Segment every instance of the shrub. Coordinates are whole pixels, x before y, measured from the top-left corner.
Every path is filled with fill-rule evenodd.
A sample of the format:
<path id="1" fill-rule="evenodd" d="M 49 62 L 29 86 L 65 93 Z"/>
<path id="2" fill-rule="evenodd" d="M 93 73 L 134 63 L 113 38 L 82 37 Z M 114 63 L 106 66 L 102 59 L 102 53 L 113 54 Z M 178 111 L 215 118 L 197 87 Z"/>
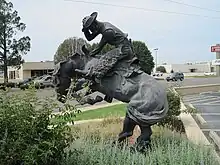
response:
<path id="1" fill-rule="evenodd" d="M 118 164 L 122 165 L 127 164 L 144 165 L 142 164 L 163 165 L 174 165 L 183 164 L 187 165 L 192 164 L 198 165 L 202 164 L 207 165 L 215 165 L 219 164 L 215 160 L 215 158 L 212 154 L 212 149 L 193 144 L 192 142 L 188 141 L 186 137 L 174 131 L 173 132 L 165 128 L 161 128 L 157 126 L 153 126 L 152 145 L 152 151 L 146 153 L 146 155 L 137 152 L 133 152 L 133 153 L 128 150 L 130 145 L 124 146 L 121 150 L 117 147 L 112 146 L 112 141 L 116 140 L 114 138 L 120 131 L 120 127 L 122 126 L 122 122 L 118 122 L 118 120 L 108 120 L 108 125 L 105 125 L 105 122 L 90 123 L 74 126 L 77 130 L 74 134 L 78 134 L 79 138 L 72 144 L 70 149 L 74 151 L 72 155 L 67 157 L 62 164 L 65 165 L 114 165 Z"/>
<path id="2" fill-rule="evenodd" d="M 161 73 L 166 73 L 166 68 L 164 66 L 160 66 L 156 68 L 156 71 L 163 72 Z"/>
<path id="3" fill-rule="evenodd" d="M 52 115 L 53 108 L 60 108 L 61 110 L 73 108 L 69 106 L 64 106 L 64 108 L 59 107 L 54 103 L 51 100 L 47 99 L 44 101 L 37 99 L 34 89 L 30 89 L 23 93 L 13 94 L 13 92 L 1 92 L 0 97 L 0 164 L 3 165 L 18 165 L 22 164 L 35 165 L 58 165 L 62 158 L 66 156 L 65 149 L 69 146 L 73 139 L 72 135 L 69 133 L 70 128 L 65 124 L 69 121 L 68 119 L 72 118 L 73 113 L 65 113 L 62 117 L 66 119 L 61 121 L 55 124 L 51 122 L 50 117 L 56 117 L 56 115 Z"/>
<path id="4" fill-rule="evenodd" d="M 179 118 L 180 113 L 181 115 L 181 99 L 180 95 L 176 92 L 175 92 L 173 88 L 168 88 L 167 92 L 167 96 L 169 107 L 169 109 L 166 117 L 160 122 L 157 125 L 165 127 L 168 127 L 169 129 L 178 131 L 183 132 L 185 131 L 184 128 L 182 121 Z M 183 111 L 187 113 L 189 111 Z"/>

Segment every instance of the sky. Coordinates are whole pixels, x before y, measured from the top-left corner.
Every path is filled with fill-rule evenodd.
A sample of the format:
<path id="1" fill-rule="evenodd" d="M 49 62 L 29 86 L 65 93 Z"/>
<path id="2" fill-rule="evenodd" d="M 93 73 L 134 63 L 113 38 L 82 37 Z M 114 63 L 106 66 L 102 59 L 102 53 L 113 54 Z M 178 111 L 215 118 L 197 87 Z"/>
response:
<path id="1" fill-rule="evenodd" d="M 120 6 L 130 6 L 134 8 L 128 8 L 77 2 L 73 0 L 10 0 L 14 4 L 14 8 L 18 11 L 22 21 L 26 24 L 27 28 L 21 35 L 28 35 L 31 39 L 31 50 L 28 54 L 24 56 L 25 61 L 38 61 L 53 60 L 53 57 L 59 45 L 66 39 L 70 37 L 80 37 L 85 38 L 82 32 L 82 20 L 85 16 L 89 15 L 94 11 L 98 12 L 98 20 L 112 23 L 126 33 L 128 33 L 128 37 L 134 40 L 139 40 L 145 42 L 154 57 L 156 53 L 153 49 L 158 48 L 157 59 L 157 64 L 165 63 L 172 64 L 202 61 L 210 61 L 215 59 L 215 53 L 211 53 L 211 46 L 220 43 L 220 1 L 218 0 L 173 0 L 175 1 L 210 9 L 219 11 L 214 11 L 204 10 L 174 3 L 166 0 L 93 0 L 84 0 L 84 2 L 93 2 L 117 5 Z M 165 12 L 158 12 L 165 11 L 196 15 L 200 15 L 198 16 L 176 14 Z M 94 41 L 88 43 L 99 42 L 101 36 L 98 36 Z M 144 8 L 144 10 L 134 9 L 135 8 Z"/>

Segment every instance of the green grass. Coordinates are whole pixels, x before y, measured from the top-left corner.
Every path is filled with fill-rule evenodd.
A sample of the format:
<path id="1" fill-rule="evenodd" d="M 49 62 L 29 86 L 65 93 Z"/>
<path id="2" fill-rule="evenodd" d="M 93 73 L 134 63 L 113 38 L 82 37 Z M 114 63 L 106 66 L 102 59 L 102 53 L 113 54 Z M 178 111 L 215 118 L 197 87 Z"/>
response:
<path id="1" fill-rule="evenodd" d="M 85 111 L 78 114 L 76 114 L 76 118 L 74 118 L 75 121 L 82 120 L 94 119 L 110 117 L 110 116 L 115 117 L 120 117 L 125 116 L 126 108 L 126 104 L 121 104 L 117 105 L 107 107 L 101 108 L 100 108 L 93 110 Z"/>

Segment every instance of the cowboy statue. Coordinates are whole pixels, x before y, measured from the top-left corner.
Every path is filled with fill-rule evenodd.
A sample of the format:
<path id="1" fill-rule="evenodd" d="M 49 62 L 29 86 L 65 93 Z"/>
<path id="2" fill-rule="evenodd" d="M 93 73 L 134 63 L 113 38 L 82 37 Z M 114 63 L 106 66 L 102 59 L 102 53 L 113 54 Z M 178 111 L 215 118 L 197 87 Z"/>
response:
<path id="1" fill-rule="evenodd" d="M 140 68 L 139 61 L 135 56 L 132 46 L 131 41 L 127 38 L 127 34 L 123 33 L 120 29 L 108 22 L 101 22 L 96 20 L 98 12 L 93 12 L 90 16 L 86 16 L 83 20 L 83 32 L 88 41 L 90 41 L 100 34 L 102 34 L 101 40 L 96 48 L 90 52 L 88 51 L 82 55 L 76 54 L 66 61 L 60 64 L 59 65 L 59 69 L 54 74 L 56 80 L 57 78 L 56 90 L 59 95 L 66 95 L 66 88 L 70 85 L 70 81 L 68 77 L 73 77 L 72 71 L 74 74 L 81 75 L 86 79 L 92 80 L 94 86 L 92 87 L 94 91 L 98 91 L 106 95 L 106 97 L 110 99 L 114 98 L 123 102 L 127 103 L 127 109 L 122 131 L 119 135 L 118 140 L 120 142 L 133 135 L 134 126 L 139 125 L 142 134 L 137 138 L 137 143 L 140 147 L 139 151 L 143 151 L 150 146 L 152 133 L 151 126 L 160 121 L 165 117 L 168 111 L 168 105 L 166 91 L 163 86 L 159 83 L 151 76 L 143 72 Z M 106 44 L 109 44 L 116 47 L 115 48 L 102 55 L 99 54 Z M 98 53 L 100 57 L 95 57 Z"/>
<path id="2" fill-rule="evenodd" d="M 93 12 L 90 16 L 86 16 L 83 20 L 83 28 L 82 30 L 87 40 L 90 41 L 100 34 L 102 34 L 102 36 L 101 40 L 98 45 L 94 50 L 90 52 L 90 56 L 94 57 L 95 55 L 99 54 L 105 45 L 109 44 L 116 47 L 112 50 L 101 56 L 98 65 L 93 66 L 90 71 L 91 72 L 85 73 L 85 71 L 77 70 L 76 71 L 83 73 L 90 77 L 94 79 L 96 83 L 99 83 L 102 78 L 113 69 L 113 67 L 117 68 L 116 66 L 120 61 L 122 62 L 123 60 L 124 65 L 131 64 L 137 62 L 138 60 L 134 55 L 131 42 L 127 37 L 127 34 L 124 33 L 119 29 L 115 26 L 108 22 L 101 22 L 96 20 L 98 12 Z M 121 67 L 125 68 L 128 66 L 122 66 Z M 89 32 L 91 31 L 92 33 Z M 122 65 L 121 63 L 119 64 Z"/>

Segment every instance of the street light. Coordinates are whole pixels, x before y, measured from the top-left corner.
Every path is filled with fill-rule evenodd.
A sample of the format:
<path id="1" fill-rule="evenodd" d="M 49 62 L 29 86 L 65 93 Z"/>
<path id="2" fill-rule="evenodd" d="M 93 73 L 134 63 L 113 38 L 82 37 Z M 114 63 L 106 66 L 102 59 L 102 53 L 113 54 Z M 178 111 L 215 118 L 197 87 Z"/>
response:
<path id="1" fill-rule="evenodd" d="M 155 71 L 156 73 L 157 63 L 157 51 L 160 49 L 156 48 L 152 50 L 155 50 Z"/>

